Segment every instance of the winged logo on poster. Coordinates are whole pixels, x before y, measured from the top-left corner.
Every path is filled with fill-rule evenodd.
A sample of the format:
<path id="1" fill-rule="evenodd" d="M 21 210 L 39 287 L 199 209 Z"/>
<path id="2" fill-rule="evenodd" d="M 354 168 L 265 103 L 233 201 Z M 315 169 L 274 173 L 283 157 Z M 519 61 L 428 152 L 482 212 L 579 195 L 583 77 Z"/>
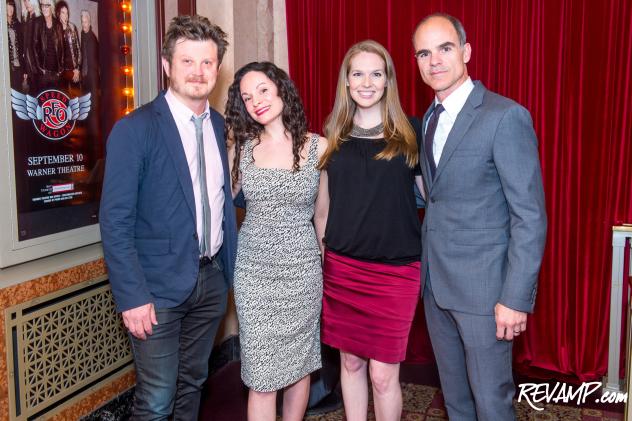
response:
<path id="1" fill-rule="evenodd" d="M 21 93 L 11 88 L 11 99 L 12 107 L 18 118 L 25 120 L 32 120 L 34 127 L 44 138 L 55 141 L 63 139 L 71 133 L 77 120 L 83 120 L 87 118 L 91 108 L 91 93 L 70 99 L 65 93 L 57 90 L 47 90 L 42 92 L 36 97 Z"/>

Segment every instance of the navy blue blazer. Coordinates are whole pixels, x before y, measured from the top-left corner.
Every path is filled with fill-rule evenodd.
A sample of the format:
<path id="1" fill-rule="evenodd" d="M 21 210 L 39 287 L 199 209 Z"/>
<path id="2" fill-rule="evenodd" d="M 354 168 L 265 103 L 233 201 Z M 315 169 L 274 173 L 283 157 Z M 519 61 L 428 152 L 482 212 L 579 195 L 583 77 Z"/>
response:
<path id="1" fill-rule="evenodd" d="M 191 293 L 195 285 L 199 269 L 199 244 L 196 228 L 196 219 L 193 188 L 184 150 L 175 121 L 162 92 L 150 103 L 136 110 L 116 123 L 108 139 L 105 175 L 100 210 L 100 224 L 105 260 L 118 312 L 133 308 L 152 302 L 158 308 L 170 308 L 181 304 Z M 224 172 L 224 194 L 223 243 L 219 254 L 228 288 L 232 285 L 237 239 L 236 217 L 232 197 L 224 133 L 224 120 L 220 114 L 211 108 L 210 116 L 219 148 Z"/>

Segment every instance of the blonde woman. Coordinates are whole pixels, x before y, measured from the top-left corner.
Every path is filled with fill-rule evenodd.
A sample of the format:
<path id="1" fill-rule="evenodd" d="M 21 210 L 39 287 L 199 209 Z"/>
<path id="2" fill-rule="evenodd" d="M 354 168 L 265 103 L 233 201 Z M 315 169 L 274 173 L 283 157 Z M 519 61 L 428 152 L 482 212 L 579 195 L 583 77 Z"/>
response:
<path id="1" fill-rule="evenodd" d="M 346 416 L 349 421 L 366 420 L 368 400 L 367 369 L 370 374 L 377 420 L 400 420 L 402 400 L 399 382 L 399 363 L 405 359 L 408 336 L 420 292 L 420 226 L 413 193 L 417 175 L 418 150 L 415 132 L 400 105 L 392 59 L 384 47 L 371 39 L 352 46 L 345 56 L 340 69 L 334 107 L 325 124 L 324 132 L 328 140 L 328 148 L 321 161 L 321 168 L 327 171 L 330 203 L 324 241 L 326 245 L 323 272 L 324 283 L 322 321 L 322 342 L 340 350 L 341 360 L 341 380 Z"/>

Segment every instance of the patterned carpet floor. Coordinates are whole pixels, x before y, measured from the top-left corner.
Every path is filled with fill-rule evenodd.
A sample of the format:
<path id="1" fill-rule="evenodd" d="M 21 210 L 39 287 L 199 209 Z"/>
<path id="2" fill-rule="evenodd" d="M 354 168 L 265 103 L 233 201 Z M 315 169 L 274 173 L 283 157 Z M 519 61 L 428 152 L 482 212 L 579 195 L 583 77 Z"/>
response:
<path id="1" fill-rule="evenodd" d="M 406 383 L 402 383 L 403 405 L 402 421 L 447 421 L 448 419 L 440 389 L 433 387 Z M 562 405 L 544 404 L 545 408 L 542 412 L 534 410 L 525 402 L 514 401 L 518 421 L 618 421 L 623 420 L 623 414 L 601 410 L 584 408 L 568 405 Z M 345 420 L 343 408 L 336 411 L 325 414 L 306 417 L 305 421 L 340 421 Z M 368 421 L 376 420 L 372 408 L 372 403 L 370 403 Z"/>
<path id="2" fill-rule="evenodd" d="M 448 421 L 441 390 L 438 388 L 439 378 L 434 364 L 423 365 L 403 364 L 401 373 L 403 400 L 403 411 L 401 421 Z M 210 377 L 207 389 L 204 394 L 199 421 L 247 421 L 246 413 L 248 390 L 240 380 L 240 362 L 231 362 L 220 369 Z M 624 421 L 624 404 L 606 405 L 587 404 L 580 407 L 575 404 L 544 404 L 544 411 L 537 411 L 531 408 L 527 402 L 514 402 L 518 421 Z M 304 417 L 306 421 L 345 421 L 343 408 L 325 414 Z M 374 421 L 373 405 L 370 401 L 368 421 Z M 530 380 L 518 378 L 516 382 L 524 382 Z"/>

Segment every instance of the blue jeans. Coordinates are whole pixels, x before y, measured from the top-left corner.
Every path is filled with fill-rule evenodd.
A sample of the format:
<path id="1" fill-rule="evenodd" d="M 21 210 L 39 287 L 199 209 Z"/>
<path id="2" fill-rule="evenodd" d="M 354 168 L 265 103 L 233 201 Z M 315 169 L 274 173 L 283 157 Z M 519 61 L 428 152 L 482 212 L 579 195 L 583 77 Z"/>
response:
<path id="1" fill-rule="evenodd" d="M 165 420 L 173 414 L 173 420 L 197 420 L 202 386 L 208 375 L 208 361 L 218 327 L 226 311 L 227 289 L 222 271 L 215 261 L 201 267 L 195 288 L 185 302 L 174 308 L 155 309 L 158 325 L 153 326 L 153 334 L 143 341 L 130 335 L 135 362 L 137 380 L 132 420 Z"/>

